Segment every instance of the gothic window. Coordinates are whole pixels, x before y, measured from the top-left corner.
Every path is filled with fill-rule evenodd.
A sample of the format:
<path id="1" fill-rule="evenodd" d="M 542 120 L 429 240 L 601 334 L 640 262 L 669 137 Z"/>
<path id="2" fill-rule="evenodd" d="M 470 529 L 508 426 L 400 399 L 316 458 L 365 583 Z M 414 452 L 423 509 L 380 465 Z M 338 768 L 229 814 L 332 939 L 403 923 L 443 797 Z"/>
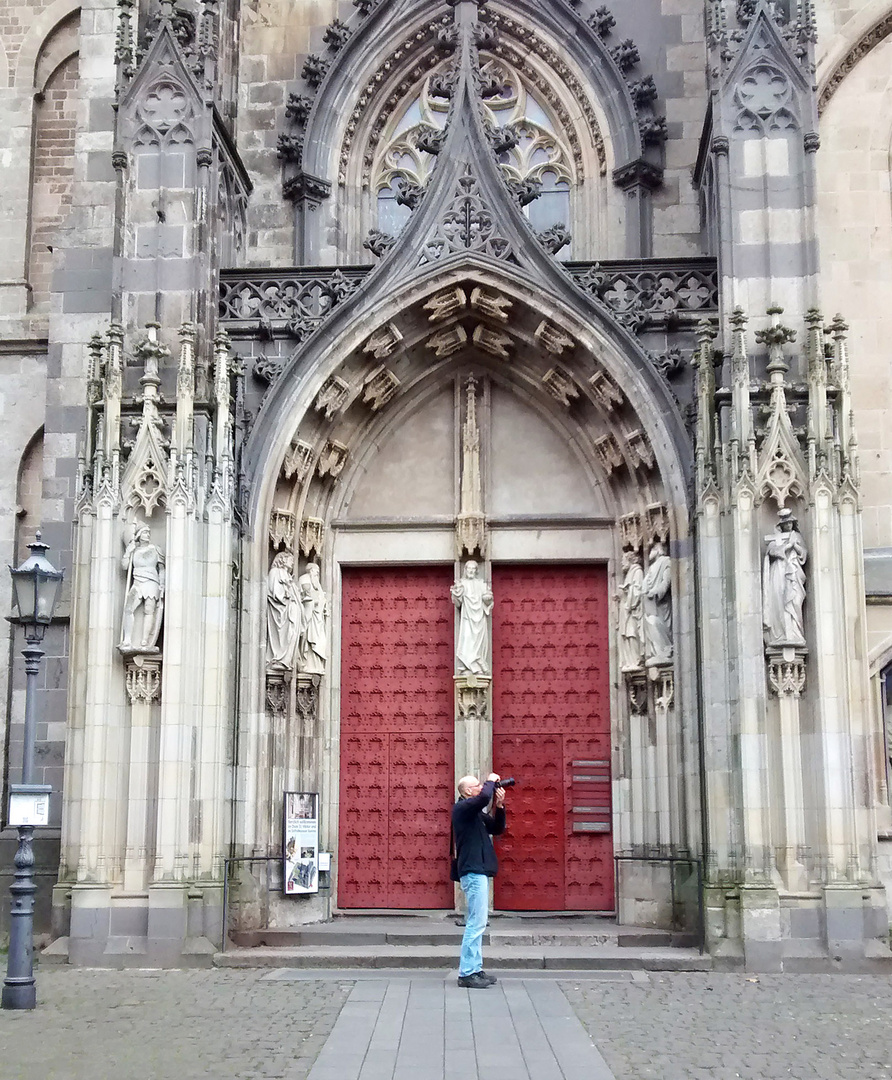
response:
<path id="1" fill-rule="evenodd" d="M 486 118 L 494 128 L 511 127 L 518 138 L 517 145 L 501 153 L 498 159 L 506 179 L 519 182 L 531 181 L 541 185 L 541 195 L 524 208 L 534 229 L 546 229 L 556 224 L 571 225 L 571 191 L 576 182 L 572 153 L 566 133 L 562 132 L 549 105 L 524 80 L 517 71 L 502 60 L 490 57 L 485 61 L 484 72 L 498 76 L 502 83 L 502 93 L 484 103 Z M 418 147 L 418 138 L 425 130 L 442 130 L 446 124 L 450 102 L 431 93 L 431 81 L 437 74 L 436 70 L 424 80 L 413 95 L 394 114 L 390 131 L 382 142 L 373 173 L 373 191 L 377 200 L 377 229 L 395 236 L 405 227 L 411 212 L 412 193 L 427 186 L 436 158 Z M 570 258 L 567 247 L 561 257 Z"/>

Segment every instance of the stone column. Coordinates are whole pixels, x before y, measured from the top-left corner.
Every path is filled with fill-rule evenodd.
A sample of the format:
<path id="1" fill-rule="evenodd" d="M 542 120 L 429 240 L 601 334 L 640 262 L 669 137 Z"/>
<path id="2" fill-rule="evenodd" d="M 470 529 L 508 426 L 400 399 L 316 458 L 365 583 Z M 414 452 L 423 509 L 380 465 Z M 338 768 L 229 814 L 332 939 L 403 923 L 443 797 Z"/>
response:
<path id="1" fill-rule="evenodd" d="M 130 733 L 127 811 L 123 883 L 125 893 L 143 892 L 147 886 L 151 852 L 150 845 L 151 808 L 154 798 L 151 777 L 154 749 L 152 737 L 153 714 L 160 699 L 162 660 L 160 656 L 136 655 L 126 662 L 126 686 L 130 704 Z"/>
<path id="2" fill-rule="evenodd" d="M 671 663 L 649 669 L 648 676 L 651 688 L 654 729 L 655 803 L 654 842 L 666 849 L 672 842 L 672 822 L 670 789 L 671 761 L 670 744 L 675 727 L 675 714 L 674 710 L 675 688 L 674 671 Z"/>
<path id="3" fill-rule="evenodd" d="M 295 737 L 292 741 L 295 745 L 294 757 L 295 771 L 302 784 L 308 784 L 308 790 L 321 790 L 320 764 L 321 760 L 318 726 L 319 685 L 321 680 L 319 675 L 299 674 L 296 679 L 295 694 L 294 724 L 293 729 Z"/>
<path id="4" fill-rule="evenodd" d="M 648 838 L 648 821 L 645 808 L 648 780 L 646 773 L 644 749 L 647 741 L 648 723 L 648 701 L 646 675 L 642 672 L 627 673 L 625 677 L 628 699 L 630 738 L 631 814 L 630 840 L 634 850 L 641 851 Z"/>
<path id="5" fill-rule="evenodd" d="M 792 892 L 805 892 L 808 887 L 808 875 L 800 857 L 806 841 L 801 742 L 800 703 L 806 680 L 806 649 L 792 646 L 767 648 L 769 686 L 777 701 L 778 738 L 780 753 L 781 774 L 777 782 L 781 820 L 778 824 L 783 842 L 776 854 L 780 871 L 787 889 Z"/>

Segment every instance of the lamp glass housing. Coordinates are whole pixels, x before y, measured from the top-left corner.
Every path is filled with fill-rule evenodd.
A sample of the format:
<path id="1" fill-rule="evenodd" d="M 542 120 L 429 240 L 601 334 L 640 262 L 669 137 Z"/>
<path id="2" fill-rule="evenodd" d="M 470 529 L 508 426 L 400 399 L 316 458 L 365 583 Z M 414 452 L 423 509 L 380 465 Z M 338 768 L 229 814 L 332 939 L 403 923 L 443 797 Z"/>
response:
<path id="1" fill-rule="evenodd" d="M 47 625 L 52 621 L 64 573 L 56 569 L 45 556 L 47 546 L 42 543 L 38 532 L 36 541 L 28 546 L 32 554 L 17 568 L 10 567 L 13 591 L 13 600 L 20 622 L 41 636 Z"/>

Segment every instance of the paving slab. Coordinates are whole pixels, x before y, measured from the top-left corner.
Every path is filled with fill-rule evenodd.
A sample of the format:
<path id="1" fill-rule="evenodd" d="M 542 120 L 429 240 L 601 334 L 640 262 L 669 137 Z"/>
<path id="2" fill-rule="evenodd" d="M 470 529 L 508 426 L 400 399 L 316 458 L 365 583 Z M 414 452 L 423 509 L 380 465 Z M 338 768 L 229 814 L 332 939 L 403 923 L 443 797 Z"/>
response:
<path id="1" fill-rule="evenodd" d="M 457 987 L 454 976 L 448 979 L 428 977 L 356 983 L 307 1080 L 328 1080 L 337 1074 L 339 1080 L 529 1080 L 615 1080 L 612 1073 L 556 982 L 515 979 L 478 992 Z M 373 1011 L 376 1019 L 369 1028 L 369 1019 Z"/>

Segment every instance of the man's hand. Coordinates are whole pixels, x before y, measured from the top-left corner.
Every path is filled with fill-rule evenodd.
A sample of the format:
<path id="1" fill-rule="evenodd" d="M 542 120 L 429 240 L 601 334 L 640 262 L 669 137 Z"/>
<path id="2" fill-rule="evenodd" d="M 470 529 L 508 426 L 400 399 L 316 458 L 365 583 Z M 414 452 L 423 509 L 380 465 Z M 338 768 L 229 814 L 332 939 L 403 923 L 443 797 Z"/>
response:
<path id="1" fill-rule="evenodd" d="M 504 809 L 506 792 L 504 788 L 496 788 L 494 799 L 494 804 L 497 809 Z"/>
<path id="2" fill-rule="evenodd" d="M 487 781 L 492 781 L 498 783 L 500 779 L 500 775 L 492 773 L 487 777 Z"/>

